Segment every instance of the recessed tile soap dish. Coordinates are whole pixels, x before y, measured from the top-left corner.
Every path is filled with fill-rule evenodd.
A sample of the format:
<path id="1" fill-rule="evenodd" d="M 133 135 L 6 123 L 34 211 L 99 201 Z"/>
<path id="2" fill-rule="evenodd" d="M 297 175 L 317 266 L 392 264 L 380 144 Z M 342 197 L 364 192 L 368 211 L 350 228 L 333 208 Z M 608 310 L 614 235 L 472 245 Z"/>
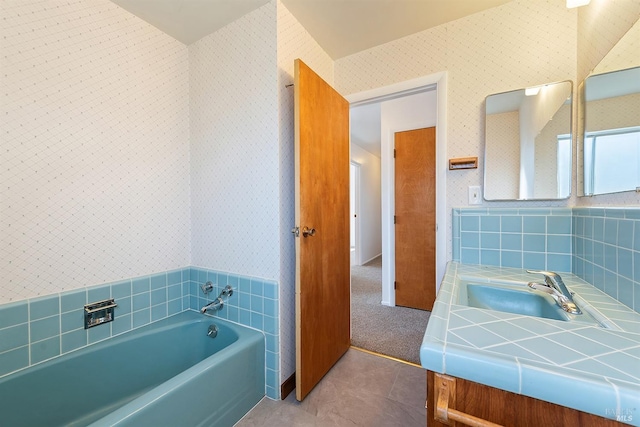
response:
<path id="1" fill-rule="evenodd" d="M 91 303 L 84 305 L 84 328 L 86 329 L 105 323 L 110 322 L 114 320 L 114 310 L 117 305 L 112 297 L 111 299 Z"/>

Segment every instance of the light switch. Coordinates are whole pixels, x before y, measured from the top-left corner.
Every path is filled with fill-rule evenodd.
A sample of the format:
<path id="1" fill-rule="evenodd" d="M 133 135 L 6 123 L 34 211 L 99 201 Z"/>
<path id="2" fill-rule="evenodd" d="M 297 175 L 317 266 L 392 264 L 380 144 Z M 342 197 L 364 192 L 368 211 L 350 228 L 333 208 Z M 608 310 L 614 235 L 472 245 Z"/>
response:
<path id="1" fill-rule="evenodd" d="M 482 203 L 481 187 L 479 186 L 469 186 L 468 189 L 468 201 L 469 205 L 477 205 Z"/>

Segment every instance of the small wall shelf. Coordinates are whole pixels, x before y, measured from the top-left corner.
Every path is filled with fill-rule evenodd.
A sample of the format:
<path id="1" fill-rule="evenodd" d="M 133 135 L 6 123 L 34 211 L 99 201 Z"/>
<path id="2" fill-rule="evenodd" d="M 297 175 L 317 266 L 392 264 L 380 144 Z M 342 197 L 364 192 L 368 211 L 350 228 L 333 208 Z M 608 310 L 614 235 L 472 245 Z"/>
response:
<path id="1" fill-rule="evenodd" d="M 459 158 L 453 158 L 449 159 L 449 170 L 470 169 L 476 169 L 478 166 L 478 157 L 463 157 Z"/>

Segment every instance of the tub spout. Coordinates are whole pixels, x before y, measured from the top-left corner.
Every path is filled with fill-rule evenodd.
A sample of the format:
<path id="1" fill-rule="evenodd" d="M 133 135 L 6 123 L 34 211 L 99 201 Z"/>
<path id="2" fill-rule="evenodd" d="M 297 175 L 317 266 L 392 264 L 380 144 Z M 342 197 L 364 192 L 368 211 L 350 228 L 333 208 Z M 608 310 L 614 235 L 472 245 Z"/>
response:
<path id="1" fill-rule="evenodd" d="M 202 307 L 200 311 L 204 314 L 205 313 L 209 310 L 213 310 L 216 311 L 221 310 L 224 304 L 223 301 L 221 297 L 218 297 L 213 301 L 206 305 Z"/>

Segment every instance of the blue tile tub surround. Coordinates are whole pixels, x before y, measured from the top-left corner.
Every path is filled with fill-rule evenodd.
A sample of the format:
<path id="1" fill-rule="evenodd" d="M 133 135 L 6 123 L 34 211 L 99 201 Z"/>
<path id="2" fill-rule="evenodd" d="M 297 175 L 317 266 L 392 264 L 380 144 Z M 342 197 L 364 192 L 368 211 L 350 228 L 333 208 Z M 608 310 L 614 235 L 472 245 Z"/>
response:
<path id="1" fill-rule="evenodd" d="M 8 304 L 0 305 L 0 377 L 37 363 L 165 318 L 186 310 L 198 310 L 216 297 L 227 284 L 233 287 L 234 294 L 225 300 L 224 308 L 213 315 L 262 331 L 266 339 L 266 395 L 273 399 L 278 399 L 280 393 L 279 374 L 279 312 L 278 287 L 277 282 L 196 267 L 184 268 L 85 288 Z M 86 330 L 83 321 L 83 304 L 113 297 L 118 305 L 115 311 L 115 321 Z M 214 285 L 213 291 L 205 297 L 199 285 L 211 281 Z"/>
<path id="2" fill-rule="evenodd" d="M 279 313 L 278 286 L 276 282 L 262 279 L 202 268 L 195 267 L 190 270 L 190 280 L 188 286 L 188 308 L 199 311 L 202 307 L 217 298 L 226 285 L 233 287 L 233 295 L 229 297 L 223 297 L 224 305 L 222 309 L 216 312 L 211 311 L 207 314 L 238 323 L 261 331 L 265 334 L 266 342 L 266 351 L 265 355 L 266 367 L 266 395 L 274 400 L 280 398 L 279 369 Z M 205 296 L 200 287 L 209 281 L 213 284 L 213 290 Z"/>
<path id="3" fill-rule="evenodd" d="M 453 260 L 468 264 L 478 264 L 505 267 L 541 269 L 549 269 L 557 271 L 570 272 L 572 268 L 572 208 L 550 208 L 546 209 L 534 208 L 466 208 L 453 210 Z"/>
<path id="4" fill-rule="evenodd" d="M 449 262 L 420 349 L 422 366 L 436 372 L 448 374 L 609 418 L 615 417 L 617 411 L 637 410 L 640 404 L 640 337 L 639 333 L 640 315 L 571 273 L 562 274 L 568 287 L 592 308 L 599 311 L 611 330 L 584 323 L 559 321 L 477 308 L 458 304 L 460 283 L 482 283 L 494 280 L 522 283 L 522 287 L 535 276 L 514 268 L 471 265 Z M 634 417 L 632 425 L 640 425 L 640 418 Z"/>
<path id="5" fill-rule="evenodd" d="M 277 282 L 201 268 L 186 267 L 180 269 L 114 282 L 8 304 L 0 305 L 0 377 L 29 366 L 166 318 L 186 310 L 198 310 L 217 296 L 227 284 L 233 287 L 234 293 L 230 298 L 226 298 L 224 308 L 213 315 L 262 331 L 265 335 L 266 395 L 273 399 L 279 399 L 280 392 L 279 375 L 279 295 Z M 83 304 L 114 297 L 116 304 L 115 321 L 85 330 L 83 320 Z M 210 280 L 214 285 L 213 291 L 205 297 L 199 286 Z"/>
<path id="6" fill-rule="evenodd" d="M 190 267 L 111 283 L 103 284 L 7 304 L 0 305 L 0 376 L 6 375 L 12 372 L 103 340 L 157 320 L 160 320 L 188 309 L 183 303 L 182 286 L 190 279 Z M 102 300 L 113 297 L 117 303 L 115 321 L 84 330 L 83 306 L 88 303 Z"/>
<path id="7" fill-rule="evenodd" d="M 640 208 L 574 208 L 573 239 L 574 252 L 573 261 L 573 273 L 595 286 L 601 290 L 637 312 L 640 311 Z"/>

